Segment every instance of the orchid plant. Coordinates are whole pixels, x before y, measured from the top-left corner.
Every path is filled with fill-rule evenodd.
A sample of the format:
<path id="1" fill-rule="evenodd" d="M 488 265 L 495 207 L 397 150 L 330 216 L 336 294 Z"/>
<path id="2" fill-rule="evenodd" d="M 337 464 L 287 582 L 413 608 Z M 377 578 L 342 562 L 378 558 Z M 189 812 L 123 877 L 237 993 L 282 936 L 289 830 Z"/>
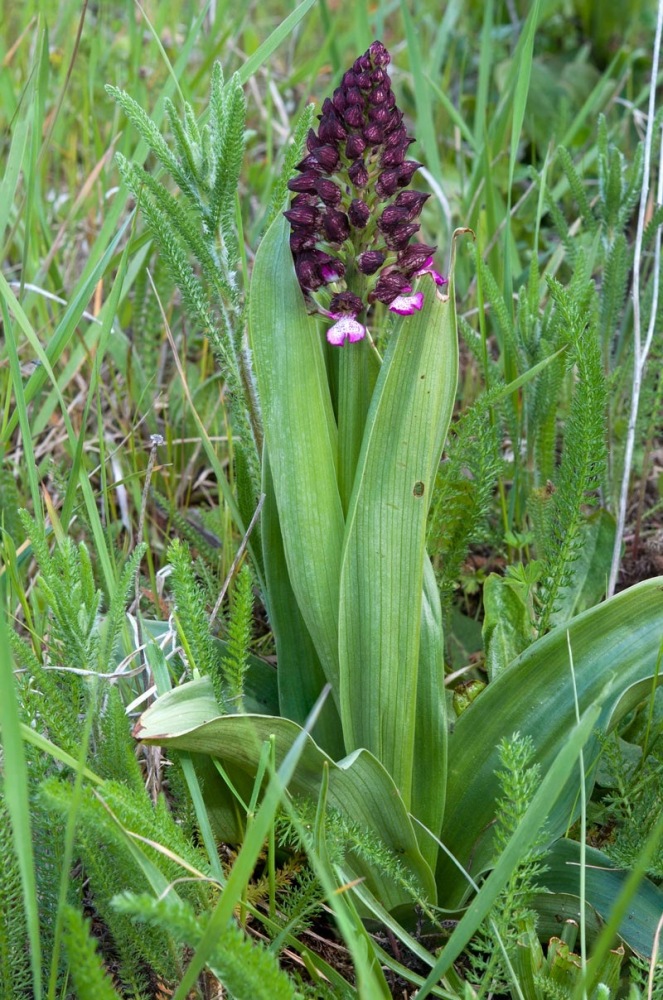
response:
<path id="1" fill-rule="evenodd" d="M 263 773 L 267 759 L 278 769 L 295 744 L 301 757 L 290 777 L 290 791 L 335 809 L 382 840 L 417 880 L 424 899 L 457 908 L 478 885 L 472 879 L 496 865 L 492 831 L 499 794 L 498 745 L 518 731 L 531 738 L 544 780 L 479 897 L 442 954 L 447 969 L 488 911 L 525 850 L 539 838 L 544 819 L 549 843 L 561 838 L 578 812 L 577 757 L 584 745 L 587 784 L 600 749 L 593 728 L 611 729 L 650 689 L 658 655 L 661 596 L 656 580 L 639 585 L 533 642 L 513 659 L 500 657 L 492 682 L 451 727 L 447 718 L 443 631 L 439 592 L 426 545 L 428 513 L 455 400 L 458 360 L 454 281 L 454 237 L 447 279 L 434 266 L 436 247 L 416 241 L 427 193 L 410 187 L 420 165 L 406 156 L 412 142 L 390 84 L 388 50 L 377 40 L 353 64 L 322 108 L 318 128 L 300 131 L 306 151 L 287 183 L 293 201 L 280 206 L 256 253 L 248 301 L 249 335 L 258 409 L 251 405 L 254 440 L 262 444 L 260 544 L 248 543 L 276 647 L 276 691 L 264 663 L 253 659 L 247 669 L 240 711 L 219 703 L 208 675 L 166 692 L 141 716 L 135 734 L 144 741 L 208 754 L 223 765 L 223 779 L 206 772 L 205 794 L 217 835 L 233 841 L 244 833 L 236 815 L 243 779 Z M 412 898 L 384 869 L 351 855 L 333 875 L 351 881 L 362 905 L 380 918 Z M 232 131 L 224 120 L 237 98 L 237 80 L 212 93 L 219 142 Z M 535 375 L 524 375 L 501 390 L 504 397 Z M 209 165 L 210 142 L 202 138 L 200 162 Z M 427 983 L 444 972 L 438 963 Z M 619 679 L 610 675 L 619 660 Z"/>
<path id="2" fill-rule="evenodd" d="M 255 368 L 265 421 L 266 449 L 289 581 L 321 667 L 316 673 L 295 648 L 286 660 L 297 663 L 296 690 L 309 689 L 309 701 L 298 704 L 292 717 L 303 723 L 325 680 L 333 692 L 327 715 L 339 714 L 322 743 L 337 752 L 370 751 L 388 769 L 407 805 L 435 828 L 441 818 L 441 798 L 418 786 L 413 760 L 422 752 L 442 766 L 445 742 L 442 635 L 439 604 L 425 549 L 426 522 L 434 478 L 451 415 L 456 388 L 457 344 L 453 298 L 437 291 L 448 283 L 432 266 L 435 247 L 411 241 L 420 228 L 417 219 L 428 194 L 407 189 L 420 164 L 405 157 L 411 143 L 387 76 L 389 52 L 376 40 L 344 76 L 332 98 L 324 101 L 318 132 L 308 131 L 307 154 L 287 186 L 296 194 L 285 216 L 292 227 L 287 245 L 284 223 L 278 221 L 263 241 L 254 270 L 251 323 Z M 284 574 L 271 571 L 276 546 L 264 551 L 271 599 Z M 294 678 L 283 671 L 278 684 L 287 703 Z M 287 350 L 271 319 L 283 316 Z M 304 312 L 322 314 L 327 349 L 317 323 Z M 277 617 L 271 608 L 278 652 L 283 644 Z M 429 691 L 417 712 L 417 688 Z M 296 343 L 292 322 L 297 316 L 302 327 Z M 375 344 L 387 341 L 383 360 Z M 389 311 L 403 317 L 390 326 Z"/>

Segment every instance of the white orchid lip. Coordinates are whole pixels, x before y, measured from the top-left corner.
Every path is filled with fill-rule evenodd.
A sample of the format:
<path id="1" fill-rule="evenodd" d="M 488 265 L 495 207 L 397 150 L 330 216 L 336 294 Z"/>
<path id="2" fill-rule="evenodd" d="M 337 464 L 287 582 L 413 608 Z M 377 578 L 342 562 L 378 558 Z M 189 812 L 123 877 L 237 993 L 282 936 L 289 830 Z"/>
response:
<path id="1" fill-rule="evenodd" d="M 410 315 L 419 310 L 423 307 L 424 297 L 423 293 L 419 291 L 413 294 L 402 294 L 396 297 L 389 305 L 389 310 L 403 316 Z"/>
<path id="2" fill-rule="evenodd" d="M 364 338 L 366 334 L 366 328 L 351 314 L 337 315 L 339 314 L 330 314 L 330 318 L 335 318 L 336 322 L 328 329 L 326 335 L 328 342 L 334 346 L 343 346 L 345 342 L 354 343 Z"/>

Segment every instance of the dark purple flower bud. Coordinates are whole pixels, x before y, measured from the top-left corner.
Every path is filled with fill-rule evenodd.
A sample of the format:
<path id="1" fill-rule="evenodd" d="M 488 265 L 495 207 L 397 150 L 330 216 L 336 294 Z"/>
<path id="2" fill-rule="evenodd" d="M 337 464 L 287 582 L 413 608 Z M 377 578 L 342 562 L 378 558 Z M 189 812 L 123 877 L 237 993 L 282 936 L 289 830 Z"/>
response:
<path id="1" fill-rule="evenodd" d="M 316 255 L 320 252 L 313 250 L 307 250 L 298 255 L 295 261 L 295 270 L 300 285 L 302 289 L 311 290 L 315 290 L 325 283 L 319 274 L 319 266 Z"/>
<path id="2" fill-rule="evenodd" d="M 357 159 L 362 155 L 366 148 L 366 142 L 362 136 L 354 134 L 356 135 L 350 135 L 346 143 L 345 152 L 347 158 L 351 160 Z"/>
<path id="3" fill-rule="evenodd" d="M 378 40 L 376 40 L 369 47 L 368 53 L 373 62 L 376 67 L 385 67 L 390 63 L 391 59 L 390 54 L 384 44 Z"/>
<path id="4" fill-rule="evenodd" d="M 371 86 L 371 74 L 369 69 L 357 74 L 357 83 L 361 90 L 369 90 Z"/>
<path id="5" fill-rule="evenodd" d="M 322 218 L 322 224 L 325 235 L 329 243 L 340 244 L 350 236 L 350 226 L 348 217 L 345 213 L 333 208 L 328 208 Z"/>
<path id="6" fill-rule="evenodd" d="M 303 289 L 314 291 L 322 286 L 343 276 L 344 272 L 344 265 L 335 258 L 319 250 L 308 250 L 297 255 L 295 262 L 295 269 L 300 284 Z"/>
<path id="7" fill-rule="evenodd" d="M 364 98 L 357 86 L 346 89 L 345 93 L 346 105 L 357 105 L 363 108 Z"/>
<path id="8" fill-rule="evenodd" d="M 347 95 L 345 91 L 341 86 L 334 91 L 332 102 L 337 112 L 342 113 L 346 106 L 347 102 Z"/>
<path id="9" fill-rule="evenodd" d="M 371 213 L 368 205 L 360 199 L 353 199 L 349 207 L 348 215 L 351 223 L 355 228 L 363 229 L 367 224 Z"/>
<path id="10" fill-rule="evenodd" d="M 369 177 L 367 169 L 362 159 L 355 161 L 350 167 L 348 171 L 348 176 L 353 185 L 360 188 L 366 186 Z"/>
<path id="11" fill-rule="evenodd" d="M 405 276 L 396 271 L 390 271 L 389 273 L 381 275 L 376 284 L 373 293 L 374 298 L 388 305 L 399 295 L 411 290 L 410 282 Z"/>
<path id="12" fill-rule="evenodd" d="M 402 225 L 393 231 L 385 235 L 385 243 L 388 249 L 399 251 L 405 248 L 410 239 L 420 228 L 419 224 L 412 223 Z"/>
<path id="13" fill-rule="evenodd" d="M 376 122 L 372 122 L 363 128 L 362 133 L 363 137 L 368 144 L 375 145 L 380 145 L 384 139 L 384 131 L 382 126 Z"/>
<path id="14" fill-rule="evenodd" d="M 410 182 L 414 174 L 414 173 L 423 165 L 416 161 L 406 161 L 397 168 L 398 172 L 398 187 L 406 187 Z"/>
<path id="15" fill-rule="evenodd" d="M 370 121 L 384 127 L 386 133 L 387 125 L 391 122 L 393 115 L 384 105 L 372 106 L 369 109 L 368 114 Z"/>
<path id="16" fill-rule="evenodd" d="M 386 135 L 385 140 L 385 147 L 390 148 L 399 145 L 406 141 L 411 142 L 416 141 L 411 137 L 407 136 L 407 132 L 405 127 L 401 125 L 393 131 Z"/>
<path id="17" fill-rule="evenodd" d="M 347 137 L 347 132 L 336 113 L 332 108 L 330 113 L 323 115 L 318 131 L 318 135 L 324 144 L 334 144 L 341 141 Z"/>
<path id="18" fill-rule="evenodd" d="M 311 171 L 307 171 L 299 176 L 294 177 L 289 180 L 287 184 L 288 189 L 294 192 L 315 192 L 315 188 L 319 175 Z"/>
<path id="19" fill-rule="evenodd" d="M 322 263 L 319 268 L 322 279 L 326 283 L 333 282 L 342 279 L 345 273 L 345 265 L 338 259 L 330 257 L 328 261 Z"/>
<path id="20" fill-rule="evenodd" d="M 294 228 L 308 228 L 315 227 L 319 221 L 320 215 L 319 209 L 309 205 L 302 205 L 300 204 L 283 213 Z"/>
<path id="21" fill-rule="evenodd" d="M 320 146 L 311 156 L 324 171 L 331 174 L 335 171 L 340 159 L 338 151 L 336 147 L 331 145 L 326 144 Z"/>
<path id="22" fill-rule="evenodd" d="M 388 205 L 384 210 L 377 223 L 378 228 L 384 233 L 388 233 L 392 232 L 407 222 L 407 210 L 398 207 L 394 205 Z"/>
<path id="23" fill-rule="evenodd" d="M 388 90 L 390 86 L 390 81 L 387 73 L 382 68 L 378 67 L 371 72 L 371 79 L 372 85 L 375 87 L 386 84 Z"/>
<path id="24" fill-rule="evenodd" d="M 316 191 L 323 203 L 328 206 L 335 207 L 340 203 L 342 197 L 340 188 L 332 181 L 321 177 L 316 184 Z"/>
<path id="25" fill-rule="evenodd" d="M 311 171 L 318 173 L 320 173 L 322 169 L 316 158 L 316 154 L 309 154 L 296 165 L 296 169 L 302 172 Z"/>
<path id="26" fill-rule="evenodd" d="M 382 85 L 376 87 L 368 96 L 369 103 L 374 106 L 382 105 L 387 99 L 389 92 L 389 87 Z"/>
<path id="27" fill-rule="evenodd" d="M 386 167 L 398 166 L 404 162 L 407 149 L 410 143 L 407 140 L 399 145 L 394 145 L 384 150 L 380 160 L 381 166 Z"/>
<path id="28" fill-rule="evenodd" d="M 352 292 L 346 291 L 333 296 L 330 303 L 329 310 L 330 314 L 339 315 L 349 314 L 356 316 L 365 309 L 364 304 L 360 298 Z"/>
<path id="29" fill-rule="evenodd" d="M 334 114 L 335 109 L 333 103 L 331 99 L 327 97 L 324 99 L 321 110 L 322 114 L 318 117 L 321 119 L 326 116 Z"/>
<path id="30" fill-rule="evenodd" d="M 431 194 L 412 190 L 400 191 L 395 200 L 395 205 L 401 208 L 405 208 L 409 210 L 415 208 L 418 213 L 424 203 L 430 196 Z"/>
<path id="31" fill-rule="evenodd" d="M 371 57 L 368 51 L 357 58 L 353 66 L 354 72 L 358 75 L 364 72 L 367 72 L 371 70 Z"/>
<path id="32" fill-rule="evenodd" d="M 436 251 L 437 247 L 414 243 L 414 245 L 408 246 L 398 254 L 397 265 L 402 272 L 408 276 L 412 276 L 423 267 Z"/>
<path id="33" fill-rule="evenodd" d="M 397 185 L 398 178 L 394 168 L 388 168 L 378 176 L 375 187 L 376 192 L 379 198 L 384 201 L 391 197 L 397 191 L 398 183 Z"/>
<path id="34" fill-rule="evenodd" d="M 385 198 L 390 196 L 396 192 L 397 188 L 406 186 L 410 181 L 412 177 L 421 164 L 415 161 L 405 161 L 401 164 L 393 167 L 389 167 L 382 171 L 376 184 L 376 190 L 381 198 Z"/>
<path id="35" fill-rule="evenodd" d="M 395 206 L 407 211 L 406 221 L 410 222 L 419 216 L 424 203 L 430 197 L 429 193 L 420 192 L 411 190 L 406 190 L 399 192 L 394 203 Z"/>
<path id="36" fill-rule="evenodd" d="M 304 193 L 296 194 L 291 203 L 291 208 L 301 205 L 309 205 L 316 206 L 318 203 L 318 199 L 315 193 L 306 192 L 308 193 Z"/>
<path id="37" fill-rule="evenodd" d="M 362 108 L 357 105 L 349 105 L 344 112 L 344 119 L 347 125 L 353 128 L 360 128 L 364 122 L 364 114 Z"/>
<path id="38" fill-rule="evenodd" d="M 307 136 L 306 143 L 307 149 L 312 152 L 319 147 L 321 143 L 318 137 L 313 129 L 309 129 Z"/>
<path id="39" fill-rule="evenodd" d="M 385 125 L 385 132 L 388 134 L 400 128 L 403 120 L 403 114 L 397 109 L 395 108 L 388 112 L 389 118 Z"/>
<path id="40" fill-rule="evenodd" d="M 341 86 L 345 89 L 348 90 L 353 87 L 357 87 L 356 74 L 351 70 L 347 70 L 342 78 L 342 82 Z"/>
<path id="41" fill-rule="evenodd" d="M 359 269 L 363 274 L 370 275 L 374 274 L 382 265 L 386 259 L 386 255 L 379 251 L 367 251 L 357 256 L 357 265 Z"/>
<path id="42" fill-rule="evenodd" d="M 294 255 L 309 250 L 315 249 L 318 237 L 316 232 L 308 230 L 300 229 L 298 230 L 293 230 L 290 235 L 290 248 Z"/>

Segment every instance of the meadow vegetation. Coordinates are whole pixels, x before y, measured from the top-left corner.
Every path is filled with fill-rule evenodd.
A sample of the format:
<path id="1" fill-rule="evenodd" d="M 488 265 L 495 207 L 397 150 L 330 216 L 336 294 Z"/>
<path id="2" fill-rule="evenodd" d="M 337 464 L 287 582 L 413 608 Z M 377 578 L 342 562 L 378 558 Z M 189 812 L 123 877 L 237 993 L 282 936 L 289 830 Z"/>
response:
<path id="1" fill-rule="evenodd" d="M 663 998 L 663 359 L 660 228 L 663 221 L 663 117 L 658 107 L 663 0 L 485 0 L 276 3 L 4 3 L 0 7 L 0 737 L 0 997 L 5 1000 L 372 998 L 562 1000 Z M 343 82 L 338 108 L 361 91 L 385 111 L 372 146 L 324 101 Z M 385 56 L 418 170 L 389 166 Z M 398 231 L 380 212 L 407 180 L 418 194 L 393 202 Z M 420 261 L 397 234 L 416 220 L 411 247 L 437 248 Z M 370 173 L 353 189 L 357 157 Z M 358 154 L 337 153 L 351 132 Z M 309 254 L 327 240 L 331 259 Z"/>

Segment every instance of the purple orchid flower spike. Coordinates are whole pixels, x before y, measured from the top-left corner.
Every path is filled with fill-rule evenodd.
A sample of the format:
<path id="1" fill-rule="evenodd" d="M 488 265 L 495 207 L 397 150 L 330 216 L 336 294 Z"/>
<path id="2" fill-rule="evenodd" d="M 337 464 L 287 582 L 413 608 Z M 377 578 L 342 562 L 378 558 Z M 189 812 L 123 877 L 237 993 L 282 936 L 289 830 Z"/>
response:
<path id="1" fill-rule="evenodd" d="M 383 44 L 376 40 L 343 76 L 340 86 L 324 101 L 318 131 L 310 130 L 307 139 L 307 154 L 297 167 L 299 173 L 287 184 L 295 195 L 286 216 L 291 226 L 290 242 L 298 280 L 310 308 L 335 321 L 326 333 L 329 343 L 340 346 L 363 339 L 367 326 L 358 318 L 377 302 L 404 316 L 422 308 L 425 293 L 413 290 L 413 280 L 428 273 L 438 285 L 446 282 L 433 267 L 434 247 L 410 242 L 420 228 L 417 221 L 428 194 L 407 189 L 420 164 L 405 157 L 413 138 L 409 136 L 392 90 L 387 69 L 391 56 Z"/>

